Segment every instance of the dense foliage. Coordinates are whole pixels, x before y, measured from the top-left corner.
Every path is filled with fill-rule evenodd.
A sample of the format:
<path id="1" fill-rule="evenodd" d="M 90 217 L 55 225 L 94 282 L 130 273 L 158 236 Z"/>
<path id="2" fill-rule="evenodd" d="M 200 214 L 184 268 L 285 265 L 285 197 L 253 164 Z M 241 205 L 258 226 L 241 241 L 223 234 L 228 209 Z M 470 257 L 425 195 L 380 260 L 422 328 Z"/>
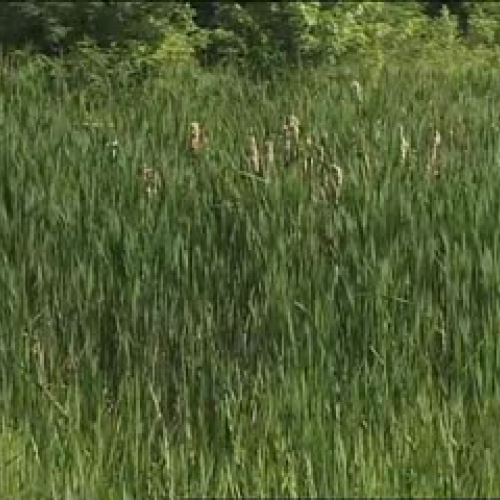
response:
<path id="1" fill-rule="evenodd" d="M 30 0 L 22 2 L 1 2 L 0 7 L 0 43 L 6 50 L 28 46 L 52 55 L 71 52 L 83 44 L 93 44 L 99 47 L 121 49 L 122 56 L 145 57 L 162 64 L 169 60 L 189 57 L 204 63 L 235 61 L 258 68 L 267 69 L 283 64 L 336 63 L 347 56 L 378 60 L 385 57 L 413 57 L 423 54 L 429 58 L 440 49 L 459 50 L 460 46 L 493 48 L 498 43 L 500 30 L 500 8 L 498 3 L 468 2 L 450 2 L 450 10 L 444 2 L 424 2 L 420 1 L 390 2 L 312 1 L 302 2 L 45 2 Z"/>

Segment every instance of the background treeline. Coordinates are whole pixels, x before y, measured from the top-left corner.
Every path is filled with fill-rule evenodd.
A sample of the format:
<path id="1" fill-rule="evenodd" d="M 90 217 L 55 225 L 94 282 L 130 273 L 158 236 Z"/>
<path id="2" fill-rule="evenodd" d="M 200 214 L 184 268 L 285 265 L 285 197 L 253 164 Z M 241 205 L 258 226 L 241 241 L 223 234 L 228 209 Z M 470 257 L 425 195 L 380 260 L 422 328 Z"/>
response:
<path id="1" fill-rule="evenodd" d="M 20 2 L 1 2 L 0 7 L 0 44 L 4 53 L 16 49 L 29 47 L 48 56 L 72 53 L 90 45 L 119 52 L 122 57 L 128 56 L 154 63 L 176 60 L 188 60 L 209 64 L 231 61 L 264 68 L 278 65 L 336 63 L 340 60 L 355 57 L 376 63 L 387 58 L 424 57 L 428 59 L 468 54 L 475 62 L 496 53 L 500 30 L 500 4 L 496 2 L 462 1 L 434 2 L 416 1 L 394 2 L 315 1 L 301 2 L 116 2 L 110 1 L 88 2 L 44 2 L 31 0 Z"/>

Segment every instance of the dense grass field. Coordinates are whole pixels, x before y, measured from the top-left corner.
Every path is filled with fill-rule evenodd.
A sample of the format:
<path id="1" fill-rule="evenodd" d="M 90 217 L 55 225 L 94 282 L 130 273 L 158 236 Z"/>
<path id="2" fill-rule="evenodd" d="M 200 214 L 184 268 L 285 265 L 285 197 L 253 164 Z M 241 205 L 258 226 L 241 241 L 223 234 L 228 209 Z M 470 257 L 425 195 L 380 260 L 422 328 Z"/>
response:
<path id="1" fill-rule="evenodd" d="M 136 499 L 193 496 L 500 496 L 500 448 L 495 439 L 500 413 L 500 231 L 500 92 L 497 71 L 442 73 L 400 68 L 369 75 L 325 71 L 263 83 L 226 72 L 210 73 L 190 68 L 173 68 L 169 74 L 140 81 L 123 75 L 74 78 L 31 64 L 2 69 L 0 85 L 0 499 Z M 200 122 L 208 139 L 196 154 L 189 134 L 191 122 Z M 284 122 L 292 114 L 301 122 L 284 135 Z"/>

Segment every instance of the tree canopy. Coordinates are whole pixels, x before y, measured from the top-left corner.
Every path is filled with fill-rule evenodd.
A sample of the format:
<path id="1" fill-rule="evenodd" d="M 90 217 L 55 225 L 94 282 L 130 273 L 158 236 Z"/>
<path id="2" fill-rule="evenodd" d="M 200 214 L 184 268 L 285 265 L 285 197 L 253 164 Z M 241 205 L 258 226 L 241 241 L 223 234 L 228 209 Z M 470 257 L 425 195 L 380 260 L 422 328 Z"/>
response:
<path id="1" fill-rule="evenodd" d="M 406 49 L 409 55 L 416 50 L 432 52 L 436 47 L 459 42 L 469 45 L 492 47 L 498 45 L 500 29 L 500 5 L 491 2 L 463 1 L 352 2 L 343 0 L 296 2 L 128 2 L 106 1 L 80 2 L 46 2 L 30 0 L 21 2 L 0 2 L 0 42 L 3 52 L 25 47 L 53 56 L 70 52 L 83 43 L 90 43 L 102 49 L 139 47 L 153 57 L 164 59 L 186 54 L 202 62 L 212 63 L 235 59 L 266 66 L 284 63 L 333 62 L 347 54 L 362 53 L 372 56 L 389 51 Z"/>

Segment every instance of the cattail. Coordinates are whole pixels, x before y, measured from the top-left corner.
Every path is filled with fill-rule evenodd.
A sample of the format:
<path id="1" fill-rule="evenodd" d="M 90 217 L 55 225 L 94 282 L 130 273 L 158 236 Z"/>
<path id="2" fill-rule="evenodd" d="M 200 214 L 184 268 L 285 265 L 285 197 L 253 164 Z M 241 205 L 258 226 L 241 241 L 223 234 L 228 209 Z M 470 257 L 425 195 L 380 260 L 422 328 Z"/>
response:
<path id="1" fill-rule="evenodd" d="M 340 196 L 341 190 L 343 183 L 343 172 L 341 168 L 337 165 L 333 163 L 332 170 L 333 170 L 332 175 L 327 175 L 323 182 L 325 183 L 322 187 L 320 191 L 323 199 L 328 199 L 332 194 L 336 203 Z"/>
<path id="2" fill-rule="evenodd" d="M 293 114 L 285 118 L 284 131 L 284 141 L 285 157 L 285 161 L 288 165 L 297 155 L 298 147 L 300 135 L 300 123 L 297 117 Z"/>
<path id="3" fill-rule="evenodd" d="M 434 136 L 433 146 L 430 160 L 428 166 L 428 172 L 435 176 L 439 175 L 439 170 L 437 167 L 437 163 L 438 151 L 441 144 L 441 134 L 437 129 Z"/>
<path id="4" fill-rule="evenodd" d="M 260 156 L 257 141 L 255 135 L 250 135 L 249 145 L 250 163 L 255 173 L 260 174 Z"/>
<path id="5" fill-rule="evenodd" d="M 201 126 L 199 122 L 192 122 L 190 126 L 190 147 L 191 151 L 195 154 L 199 154 L 202 150 L 206 144 L 206 137 L 205 132 Z"/>
<path id="6" fill-rule="evenodd" d="M 274 165 L 275 158 L 274 149 L 274 144 L 272 140 L 267 140 L 265 143 L 265 153 L 266 167 L 268 171 L 272 169 Z"/>
<path id="7" fill-rule="evenodd" d="M 406 137 L 405 137 L 403 125 L 400 125 L 400 143 L 401 161 L 404 162 L 410 150 L 410 144 Z"/>
<path id="8" fill-rule="evenodd" d="M 343 183 L 343 172 L 341 168 L 338 165 L 334 164 L 333 167 L 334 174 L 334 178 L 335 194 L 337 199 L 338 199 Z"/>
<path id="9" fill-rule="evenodd" d="M 292 136 L 292 137 L 296 144 L 298 144 L 299 140 L 300 132 L 300 122 L 298 118 L 294 115 L 290 115 L 288 119 L 288 123 Z"/>
<path id="10" fill-rule="evenodd" d="M 114 138 L 110 143 L 109 141 L 108 145 L 111 149 L 111 155 L 113 160 L 116 160 L 118 156 L 119 143 L 117 138 Z"/>
<path id="11" fill-rule="evenodd" d="M 306 152 L 304 162 L 304 173 L 311 172 L 314 164 L 314 146 L 312 136 L 308 135 L 305 142 L 306 148 Z"/>
<path id="12" fill-rule="evenodd" d="M 147 195 L 151 197 L 157 194 L 161 186 L 161 178 L 158 172 L 153 169 L 149 167 L 144 166 L 140 172 L 141 179 L 146 191 Z"/>

